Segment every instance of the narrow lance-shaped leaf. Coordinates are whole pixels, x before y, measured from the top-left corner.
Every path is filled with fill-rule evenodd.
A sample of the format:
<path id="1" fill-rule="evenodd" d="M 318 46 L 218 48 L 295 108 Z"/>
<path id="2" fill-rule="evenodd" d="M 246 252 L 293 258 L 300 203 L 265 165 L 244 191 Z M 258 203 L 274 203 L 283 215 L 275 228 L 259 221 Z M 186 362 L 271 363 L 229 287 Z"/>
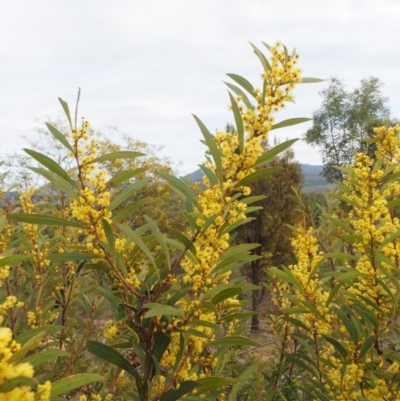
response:
<path id="1" fill-rule="evenodd" d="M 234 98 L 230 92 L 229 91 L 230 102 L 231 100 L 231 105 L 235 120 L 237 131 L 239 145 L 239 149 L 240 155 L 243 151 L 244 147 L 244 128 L 241 114 L 238 106 L 235 99 Z"/>
<path id="2" fill-rule="evenodd" d="M 206 344 L 208 346 L 230 345 L 237 346 L 256 346 L 258 347 L 262 345 L 260 344 L 247 338 L 238 336 L 227 336 L 214 341 L 211 341 Z"/>
<path id="3" fill-rule="evenodd" d="M 306 77 L 302 77 L 300 82 L 298 83 L 317 83 L 326 81 L 324 79 L 314 78 Z"/>
<path id="4" fill-rule="evenodd" d="M 196 387 L 200 386 L 200 384 L 194 381 L 185 381 L 179 383 L 179 388 L 177 389 L 170 389 L 165 393 L 161 396 L 160 401 L 176 401 L 182 399 L 181 397 L 195 389 Z"/>
<path id="5" fill-rule="evenodd" d="M 298 117 L 300 118 L 293 118 L 285 120 L 273 125 L 271 129 L 272 130 L 286 127 L 299 124 L 305 122 L 313 120 L 310 118 L 304 118 Z"/>
<path id="6" fill-rule="evenodd" d="M 86 228 L 82 225 L 68 220 L 52 216 L 39 214 L 27 214 L 21 213 L 23 214 L 9 214 L 8 217 L 14 220 L 26 223 L 35 224 L 51 225 L 60 226 L 68 226 L 80 228 Z"/>
<path id="7" fill-rule="evenodd" d="M 6 380 L 3 384 L 0 385 L 0 394 L 10 392 L 14 389 L 18 387 L 20 388 L 23 386 L 31 387 L 35 387 L 38 384 L 36 380 L 32 378 L 25 376 L 18 376 L 11 379 Z M 1 399 L 13 399 L 6 395 Z"/>
<path id="8" fill-rule="evenodd" d="M 271 66 L 264 54 L 253 44 L 250 42 L 249 42 L 253 49 L 255 54 L 257 55 L 261 62 L 265 71 L 271 70 Z"/>
<path id="9" fill-rule="evenodd" d="M 46 123 L 46 125 L 49 130 L 55 138 L 69 150 L 69 151 L 74 152 L 73 148 L 72 147 L 64 135 L 59 131 L 52 125 L 50 123 Z"/>
<path id="10" fill-rule="evenodd" d="M 145 171 L 145 169 L 143 168 L 136 168 L 138 169 L 130 170 L 124 170 L 119 172 L 108 181 L 107 184 L 108 185 L 112 184 L 117 185 L 128 180 Z"/>
<path id="11" fill-rule="evenodd" d="M 279 171 L 282 170 L 282 167 L 278 166 L 274 167 L 271 167 L 263 169 L 257 170 L 244 178 L 239 182 L 235 185 L 235 188 L 238 188 L 242 186 L 247 185 L 255 181 L 257 181 L 270 175 L 274 174 Z"/>
<path id="12" fill-rule="evenodd" d="M 55 161 L 49 157 L 41 153 L 28 149 L 22 149 L 29 155 L 36 160 L 45 167 L 47 168 L 55 174 L 65 179 L 68 183 L 72 185 L 73 187 L 78 188 L 77 184 L 73 181 L 64 169 Z"/>
<path id="13" fill-rule="evenodd" d="M 215 142 L 215 137 L 210 133 L 206 127 L 197 116 L 193 115 L 205 139 L 206 144 L 214 161 L 217 170 L 218 176 L 220 183 L 224 182 L 223 181 L 223 172 L 221 159 L 220 152 Z"/>
<path id="14" fill-rule="evenodd" d="M 112 161 L 122 159 L 131 159 L 136 158 L 141 156 L 145 156 L 145 154 L 140 152 L 132 151 L 117 151 L 99 157 L 87 163 L 88 164 L 104 162 L 108 161 Z"/>
<path id="15" fill-rule="evenodd" d="M 111 203 L 108 208 L 111 212 L 113 210 L 126 200 L 136 192 L 138 191 L 150 181 L 151 179 L 150 177 L 146 177 L 130 185 L 115 197 Z"/>
<path id="16" fill-rule="evenodd" d="M 96 374 L 75 374 L 62 379 L 58 381 L 52 383 L 51 388 L 51 397 L 55 397 L 61 394 L 67 393 L 74 389 L 81 387 L 94 382 L 101 381 L 105 381 L 104 377 Z"/>
<path id="17" fill-rule="evenodd" d="M 34 368 L 41 365 L 49 360 L 54 359 L 60 357 L 67 357 L 71 354 L 63 350 L 51 349 L 52 350 L 48 350 L 31 355 L 28 357 L 24 359 L 24 362 L 31 364 Z"/>
<path id="18" fill-rule="evenodd" d="M 183 181 L 172 175 L 164 172 L 158 172 L 158 175 L 168 182 L 173 188 L 175 188 L 183 194 L 187 199 L 199 209 L 200 209 L 200 207 L 193 194 L 191 191 Z"/>
<path id="19" fill-rule="evenodd" d="M 120 224 L 117 224 L 120 230 L 124 232 L 127 236 L 133 240 L 135 244 L 139 247 L 148 258 L 151 262 L 158 273 L 154 258 L 146 244 L 143 241 L 138 234 L 138 233 L 132 230 L 128 227 Z"/>
<path id="20" fill-rule="evenodd" d="M 200 168 L 203 172 L 205 176 L 209 179 L 211 186 L 218 185 L 218 181 L 217 178 L 213 172 L 207 167 L 203 165 L 199 165 Z"/>
<path id="21" fill-rule="evenodd" d="M 12 256 L 8 256 L 0 258 L 0 267 L 6 266 L 9 265 L 22 261 L 29 259 L 32 256 L 30 255 L 10 255 Z"/>
<path id="22" fill-rule="evenodd" d="M 78 198 L 78 194 L 73 190 L 68 182 L 63 178 L 59 176 L 48 170 L 41 168 L 29 167 L 30 169 L 36 173 L 41 175 L 47 179 L 51 184 L 59 190 L 65 193 L 71 198 L 75 199 Z"/>
<path id="23" fill-rule="evenodd" d="M 246 79 L 236 74 L 228 73 L 227 75 L 237 83 L 250 94 L 254 97 L 255 97 L 254 88 L 250 82 Z"/>
<path id="24" fill-rule="evenodd" d="M 182 317 L 183 315 L 183 311 L 172 306 L 154 303 L 148 303 L 143 306 L 150 309 L 146 312 L 145 317 L 148 318 L 158 316 L 165 316 L 163 315 L 172 316 L 177 316 Z"/>
<path id="25" fill-rule="evenodd" d="M 126 218 L 146 204 L 148 202 L 148 198 L 144 198 L 129 204 L 113 217 L 113 222 L 119 222 L 124 219 Z"/>
<path id="26" fill-rule="evenodd" d="M 58 99 L 61 105 L 68 120 L 71 130 L 75 129 L 74 128 L 72 124 L 71 116 L 70 113 L 68 103 L 63 100 L 59 97 Z"/>
<path id="27" fill-rule="evenodd" d="M 167 245 L 159 228 L 155 222 L 156 221 L 152 220 L 149 216 L 144 216 L 150 227 L 153 234 L 159 243 L 166 257 L 169 269 L 171 266 L 171 262 L 169 250 Z"/>
<path id="28" fill-rule="evenodd" d="M 286 141 L 272 148 L 259 157 L 254 166 L 255 167 L 269 162 L 273 160 L 277 155 L 281 153 L 288 148 L 297 141 L 299 140 L 297 139 L 293 139 Z"/>
<path id="29" fill-rule="evenodd" d="M 234 85 L 228 82 L 224 82 L 235 94 L 241 97 L 241 99 L 244 103 L 248 109 L 253 109 L 253 107 L 249 100 L 247 96 L 241 89 Z"/>
<path id="30" fill-rule="evenodd" d="M 94 341 L 88 339 L 87 346 L 87 350 L 91 353 L 104 360 L 124 370 L 131 375 L 136 379 L 138 383 L 141 383 L 141 378 L 136 370 L 126 358 L 117 351 L 111 347 L 107 345 Z"/>
<path id="31" fill-rule="evenodd" d="M 83 260 L 98 259 L 99 255 L 94 254 L 78 253 L 58 253 L 60 254 L 55 254 L 49 255 L 45 258 L 47 259 L 55 262 L 64 261 L 78 261 Z"/>

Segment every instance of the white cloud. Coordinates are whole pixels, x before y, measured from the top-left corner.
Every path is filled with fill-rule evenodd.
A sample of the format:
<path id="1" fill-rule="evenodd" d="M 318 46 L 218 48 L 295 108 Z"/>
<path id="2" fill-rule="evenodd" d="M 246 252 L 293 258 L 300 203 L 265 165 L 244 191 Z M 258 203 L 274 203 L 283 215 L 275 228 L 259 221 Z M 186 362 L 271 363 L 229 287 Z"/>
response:
<path id="1" fill-rule="evenodd" d="M 3 62 L 0 66 L 0 108 L 2 112 L 0 120 L 0 153 L 23 147 L 20 135 L 33 135 L 34 119 L 58 115 L 57 97 L 61 96 L 73 104 L 78 86 L 82 88 L 81 113 L 98 128 L 112 125 L 142 140 L 165 145 L 165 153 L 175 159 L 182 159 L 184 172 L 192 171 L 202 161 L 204 148 L 199 142 L 201 135 L 190 113 L 198 115 L 212 131 L 232 119 L 227 111 L 228 100 L 223 81 L 227 72 L 233 72 L 257 80 L 259 73 L 259 63 L 252 53 L 248 40 L 260 45 L 261 40 L 272 42 L 279 38 L 290 47 L 296 46 L 301 56 L 301 64 L 307 76 L 327 77 L 336 75 L 344 79 L 349 88 L 355 87 L 361 78 L 374 75 L 386 82 L 385 94 L 390 96 L 393 114 L 400 115 L 399 77 L 400 55 L 396 46 L 400 31 L 400 3 L 396 0 L 341 0 L 333 2 L 323 2 L 316 0 L 250 0 L 246 2 L 235 0 L 168 0 L 116 0 L 71 0 L 67 2 L 44 0 L 22 0 L 15 2 L 3 2 L 0 17 L 0 50 Z M 323 88 L 322 84 L 302 86 L 297 92 L 296 104 L 288 108 L 278 119 L 295 116 L 309 116 L 320 106 L 318 92 Z M 321 163 L 317 151 L 300 143 L 295 148 L 297 158 L 304 163 Z M 305 126 L 279 132 L 283 138 L 303 135 Z"/>

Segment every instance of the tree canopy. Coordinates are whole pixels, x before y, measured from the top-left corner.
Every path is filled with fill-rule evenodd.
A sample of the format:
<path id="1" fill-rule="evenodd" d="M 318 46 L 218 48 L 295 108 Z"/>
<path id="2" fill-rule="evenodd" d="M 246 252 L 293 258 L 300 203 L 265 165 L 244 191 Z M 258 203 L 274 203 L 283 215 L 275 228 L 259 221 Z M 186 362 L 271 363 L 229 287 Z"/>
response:
<path id="1" fill-rule="evenodd" d="M 330 183 L 336 180 L 342 181 L 342 172 L 334 168 L 334 166 L 343 166 L 352 163 L 355 152 L 364 152 L 372 156 L 375 149 L 374 145 L 363 140 L 370 139 L 373 133 L 373 127 L 384 125 L 390 122 L 390 110 L 387 104 L 388 100 L 382 93 L 383 82 L 379 78 L 369 77 L 360 81 L 360 86 L 352 91 L 347 91 L 343 82 L 337 78 L 330 78 L 328 87 L 321 92 L 322 102 L 322 107 L 313 114 L 313 126 L 305 134 L 304 139 L 309 144 L 320 147 L 324 168 L 322 174 Z"/>

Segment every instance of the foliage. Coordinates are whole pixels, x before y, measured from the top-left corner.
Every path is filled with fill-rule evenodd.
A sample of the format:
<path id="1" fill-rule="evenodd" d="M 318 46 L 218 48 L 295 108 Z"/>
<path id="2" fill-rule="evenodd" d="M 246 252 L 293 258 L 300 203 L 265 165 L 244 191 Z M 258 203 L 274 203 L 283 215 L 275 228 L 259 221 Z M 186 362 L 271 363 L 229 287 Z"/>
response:
<path id="1" fill-rule="evenodd" d="M 361 152 L 356 155 L 354 163 L 343 169 L 344 179 L 339 191 L 332 194 L 337 207 L 321 217 L 321 226 L 307 228 L 299 226 L 293 243 L 298 262 L 282 270 L 272 269 L 270 273 L 275 282 L 271 287 L 278 310 L 270 315 L 279 338 L 278 353 L 279 357 L 274 382 L 266 399 L 315 400 L 398 400 L 400 395 L 398 344 L 400 300 L 399 273 L 399 251 L 400 221 L 392 212 L 399 202 L 400 125 L 393 128 L 375 128 L 373 140 L 377 150 L 373 157 Z M 291 393 L 283 395 L 280 389 L 290 387 Z M 318 241 L 321 237 L 330 239 L 328 244 Z M 333 268 L 324 269 L 327 264 Z"/>
<path id="2" fill-rule="evenodd" d="M 130 203 L 142 201 L 141 214 L 135 213 L 128 216 L 132 227 L 138 227 L 146 222 L 142 215 L 147 215 L 158 222 L 160 229 L 164 232 L 172 226 L 180 230 L 184 228 L 182 225 L 184 221 L 182 206 L 173 195 L 170 184 L 162 179 L 156 172 L 161 171 L 176 175 L 177 173 L 171 161 L 167 158 L 158 156 L 163 147 L 155 145 L 151 146 L 145 142 L 137 140 L 125 134 L 120 134 L 116 128 L 109 127 L 106 134 L 88 127 L 88 133 L 92 142 L 96 146 L 99 157 L 126 149 L 138 153 L 142 157 L 117 158 L 110 160 L 99 161 L 98 166 L 107 170 L 107 178 L 114 177 L 113 181 L 107 180 L 108 189 L 115 196 L 136 180 L 147 177 L 151 179 L 137 191 L 133 192 L 129 198 Z M 8 169 L 8 174 L 5 180 L 5 186 L 9 188 L 26 191 L 33 186 L 37 189 L 34 197 L 54 203 L 59 189 L 66 189 L 60 187 L 60 182 L 51 181 L 46 183 L 43 170 L 38 160 L 35 167 L 29 154 L 24 155 L 17 153 L 7 156 L 5 165 Z M 54 121 L 47 122 L 47 129 L 37 128 L 37 138 L 26 138 L 31 149 L 37 152 L 41 152 L 55 161 L 66 171 L 74 168 L 72 160 L 65 152 L 66 148 L 52 133 L 50 129 L 59 131 L 67 140 L 71 142 L 71 132 L 68 132 L 68 127 L 63 119 L 59 118 Z M 128 200 L 124 200 L 115 210 L 122 210 L 127 204 Z M 118 142 L 109 138 L 120 138 Z"/>
<path id="3" fill-rule="evenodd" d="M 234 74 L 228 74 L 239 85 L 227 84 L 238 97 L 230 96 L 237 134 L 219 131 L 213 137 L 199 119 L 195 118 L 202 132 L 207 149 L 207 159 L 202 168 L 205 173 L 204 188 L 197 195 L 186 183 L 160 167 L 155 173 L 173 189 L 184 206 L 187 229 L 170 221 L 162 228 L 148 215 L 143 215 L 144 202 L 133 197 L 150 185 L 155 175 L 143 170 L 150 167 L 136 162 L 143 154 L 134 150 L 109 149 L 113 145 L 106 143 L 109 153 L 103 152 L 101 143 L 84 120 L 78 125 L 77 110 L 72 117 L 67 103 L 60 98 L 71 131 L 67 136 L 52 124 L 47 127 L 63 151 L 58 160 L 35 150 L 24 151 L 41 165 L 32 169 L 51 183 L 57 202 L 34 198 L 35 190 L 31 188 L 21 193 L 17 205 L 6 206 L 0 219 L 1 271 L 0 313 L 3 326 L 9 327 L 20 342 L 40 331 L 47 336 L 30 350 L 28 358 L 32 366 L 41 361 L 36 375 L 51 379 L 51 397 L 80 395 L 80 400 L 177 400 L 222 399 L 228 390 L 238 392 L 242 383 L 229 375 L 229 354 L 238 348 L 257 344 L 239 334 L 250 314 L 243 311 L 238 295 L 255 288 L 231 279 L 231 273 L 255 258 L 250 252 L 257 244 L 231 245 L 231 231 L 249 221 L 251 183 L 276 171 L 272 168 L 255 169 L 269 161 L 284 148 L 280 145 L 264 153 L 262 145 L 271 129 L 302 122 L 306 119 L 292 119 L 273 125 L 273 114 L 293 99 L 292 88 L 301 80 L 296 51 L 289 55 L 285 46 L 278 44 L 272 47 L 266 45 L 272 56 L 270 61 L 253 45 L 254 50 L 264 67 L 261 90 L 255 89 L 246 79 Z M 84 352 L 84 344 L 90 353 L 104 361 L 99 363 Z M 12 377 L 4 377 L 6 387 Z M 57 360 L 47 359 L 48 355 L 57 356 Z"/>
<path id="4" fill-rule="evenodd" d="M 267 277 L 266 273 L 269 267 L 275 266 L 279 267 L 291 262 L 293 258 L 293 254 L 290 241 L 291 233 L 290 225 L 296 225 L 300 216 L 296 209 L 297 204 L 290 196 L 293 192 L 293 188 L 300 186 L 302 179 L 301 167 L 294 159 L 294 153 L 290 150 L 286 150 L 283 154 L 271 161 L 267 166 L 282 168 L 277 173 L 263 178 L 251 184 L 250 187 L 253 195 L 258 195 L 262 198 L 255 202 L 250 216 L 254 219 L 248 224 L 238 229 L 238 242 L 257 243 L 261 245 L 252 251 L 254 255 L 262 256 L 262 258 L 254 260 L 245 265 L 242 269 L 249 282 L 260 287 Z M 259 307 L 266 289 L 261 290 L 252 291 L 252 311 L 256 312 L 251 321 L 251 331 L 259 332 Z"/>
<path id="5" fill-rule="evenodd" d="M 389 119 L 389 110 L 386 104 L 387 100 L 381 93 L 383 83 L 377 78 L 371 77 L 360 81 L 360 87 L 355 89 L 351 92 L 346 91 L 343 83 L 338 78 L 330 78 L 328 87 L 321 92 L 322 102 L 322 107 L 313 114 L 313 125 L 306 133 L 304 138 L 307 143 L 320 148 L 324 167 L 322 174 L 330 183 L 336 180 L 342 181 L 343 175 L 342 171 L 334 168 L 334 166 L 343 166 L 352 163 L 355 152 L 364 152 L 372 156 L 375 150 L 371 143 L 362 141 L 371 138 L 374 127 L 386 124 Z"/>

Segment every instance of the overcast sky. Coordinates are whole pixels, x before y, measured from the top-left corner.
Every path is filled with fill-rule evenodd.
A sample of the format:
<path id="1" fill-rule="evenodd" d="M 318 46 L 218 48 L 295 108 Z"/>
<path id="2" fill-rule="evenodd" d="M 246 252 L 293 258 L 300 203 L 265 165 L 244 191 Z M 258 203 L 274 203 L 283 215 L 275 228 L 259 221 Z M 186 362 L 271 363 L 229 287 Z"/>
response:
<path id="1" fill-rule="evenodd" d="M 342 78 L 350 90 L 363 78 L 375 75 L 385 81 L 384 94 L 390 98 L 389 104 L 394 115 L 400 116 L 400 0 L 340 0 L 332 1 L 310 0 L 112 0 L 18 0 L 12 1 L 0 0 L 0 140 L 0 155 L 27 146 L 21 136 L 34 137 L 37 124 L 60 114 L 57 97 L 61 97 L 73 106 L 78 87 L 82 88 L 80 115 L 89 120 L 94 128 L 101 130 L 108 126 L 116 126 L 122 132 L 150 143 L 165 145 L 163 154 L 182 162 L 181 173 L 190 173 L 203 161 L 204 147 L 199 141 L 202 137 L 191 115 L 196 113 L 212 132 L 233 120 L 227 108 L 229 102 L 225 85 L 226 73 L 233 72 L 246 77 L 259 87 L 260 64 L 247 41 L 262 46 L 261 41 L 272 43 L 279 39 L 291 49 L 296 46 L 301 58 L 299 64 L 305 76 L 324 78 L 335 76 Z M 300 85 L 296 91 L 296 103 L 277 116 L 277 120 L 293 117 L 309 117 L 320 105 L 319 93 L 325 84 Z M 295 147 L 296 157 L 301 163 L 316 164 L 322 163 L 317 150 L 299 142 Z M 276 131 L 281 139 L 301 137 L 311 123 L 293 128 Z"/>

